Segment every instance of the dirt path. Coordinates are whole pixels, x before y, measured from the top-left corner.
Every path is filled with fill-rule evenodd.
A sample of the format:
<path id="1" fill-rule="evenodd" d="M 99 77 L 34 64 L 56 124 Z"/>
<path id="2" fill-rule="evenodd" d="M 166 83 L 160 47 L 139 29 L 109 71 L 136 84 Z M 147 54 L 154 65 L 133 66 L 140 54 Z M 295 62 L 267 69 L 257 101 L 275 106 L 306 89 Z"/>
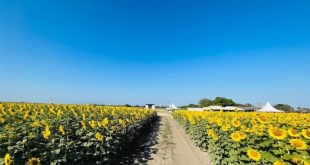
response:
<path id="1" fill-rule="evenodd" d="M 199 148 L 195 147 L 193 143 L 185 132 L 173 118 L 170 112 L 162 111 L 157 111 L 159 117 L 157 122 L 150 126 L 152 129 L 148 136 L 142 136 L 143 138 L 139 140 L 139 144 L 134 148 L 132 149 L 131 153 L 124 157 L 120 160 L 120 164 L 141 165 L 203 165 L 210 165 L 212 164 L 207 152 L 202 152 Z"/>
<path id="2" fill-rule="evenodd" d="M 146 164 L 153 165 L 211 165 L 210 158 L 206 152 L 202 152 L 199 148 L 195 147 L 193 143 L 190 140 L 188 136 L 178 124 L 172 117 L 171 113 L 163 111 L 158 111 L 158 115 L 160 118 L 159 132 L 157 135 L 157 144 L 151 147 L 158 152 L 154 153 L 151 153 L 149 158 Z"/>

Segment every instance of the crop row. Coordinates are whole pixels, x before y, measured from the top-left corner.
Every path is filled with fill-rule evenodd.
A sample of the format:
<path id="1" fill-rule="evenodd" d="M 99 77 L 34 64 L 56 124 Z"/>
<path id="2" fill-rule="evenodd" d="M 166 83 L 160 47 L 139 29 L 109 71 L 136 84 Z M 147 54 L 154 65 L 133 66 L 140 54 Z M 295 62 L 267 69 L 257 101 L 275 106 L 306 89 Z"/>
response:
<path id="1" fill-rule="evenodd" d="M 267 113 L 245 112 L 214 112 L 210 111 L 200 112 L 194 112 L 183 110 L 173 112 L 174 118 L 183 126 L 187 133 L 191 135 L 197 146 L 207 151 L 211 154 L 213 160 L 213 164 L 267 164 L 282 165 L 299 164 L 310 165 L 310 114 L 292 113 Z"/>
<path id="2" fill-rule="evenodd" d="M 47 104 L 9 103 L 1 103 L 0 108 L 0 164 L 59 164 L 114 164 L 118 162 L 120 157 L 150 128 L 156 117 L 156 112 L 149 110 L 137 108 L 87 105 L 69 105 Z"/>

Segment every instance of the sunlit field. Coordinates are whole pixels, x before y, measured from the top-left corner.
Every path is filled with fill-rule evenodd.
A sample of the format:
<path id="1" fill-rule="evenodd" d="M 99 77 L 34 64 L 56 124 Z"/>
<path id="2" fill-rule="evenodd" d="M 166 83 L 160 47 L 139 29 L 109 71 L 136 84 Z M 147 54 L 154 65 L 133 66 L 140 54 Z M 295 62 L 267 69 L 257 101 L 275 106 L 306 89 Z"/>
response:
<path id="1" fill-rule="evenodd" d="M 267 113 L 245 112 L 193 112 L 182 110 L 173 113 L 174 118 L 184 127 L 187 133 L 191 135 L 197 146 L 209 152 L 213 160 L 213 164 L 272 164 L 276 165 L 289 164 L 310 164 L 310 114 L 294 113 Z"/>
<path id="2" fill-rule="evenodd" d="M 155 111 L 138 108 L 117 107 L 107 106 L 81 105 L 34 104 L 17 103 L 1 103 L 0 108 L 0 164 L 58 164 L 114 164 L 118 162 L 119 157 L 131 147 L 136 140 L 149 126 L 153 122 L 156 115 Z"/>

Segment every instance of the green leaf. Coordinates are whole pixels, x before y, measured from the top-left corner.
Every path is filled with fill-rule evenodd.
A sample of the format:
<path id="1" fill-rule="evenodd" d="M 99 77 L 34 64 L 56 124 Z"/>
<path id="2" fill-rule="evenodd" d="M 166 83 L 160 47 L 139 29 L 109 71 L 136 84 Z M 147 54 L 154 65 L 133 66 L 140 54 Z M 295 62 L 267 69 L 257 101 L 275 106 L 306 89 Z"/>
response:
<path id="1" fill-rule="evenodd" d="M 59 154 L 61 150 L 59 149 L 55 149 L 57 150 L 53 150 L 52 153 L 55 154 Z"/>

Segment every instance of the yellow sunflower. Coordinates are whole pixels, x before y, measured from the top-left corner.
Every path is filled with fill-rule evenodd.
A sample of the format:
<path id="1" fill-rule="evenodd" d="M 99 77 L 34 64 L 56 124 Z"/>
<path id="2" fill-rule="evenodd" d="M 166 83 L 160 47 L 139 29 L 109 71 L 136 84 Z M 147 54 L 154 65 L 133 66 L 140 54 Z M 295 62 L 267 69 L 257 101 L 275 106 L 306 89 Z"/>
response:
<path id="1" fill-rule="evenodd" d="M 59 132 L 63 135 L 65 135 L 64 127 L 61 125 L 59 127 Z"/>
<path id="2" fill-rule="evenodd" d="M 231 124 L 224 124 L 226 125 L 222 125 L 221 129 L 225 132 L 229 130 L 231 126 L 229 125 Z"/>
<path id="3" fill-rule="evenodd" d="M 43 137 L 46 139 L 48 139 L 51 134 L 51 132 L 48 125 L 46 125 L 45 130 L 43 133 Z"/>
<path id="4" fill-rule="evenodd" d="M 118 121 L 121 126 L 122 124 L 122 127 L 125 127 L 126 126 L 126 122 L 125 124 L 124 120 L 120 119 Z"/>
<path id="5" fill-rule="evenodd" d="M 238 142 L 242 140 L 242 138 L 238 132 L 235 132 L 231 134 L 231 139 L 234 141 Z"/>
<path id="6" fill-rule="evenodd" d="M 307 139 L 310 139 L 310 130 L 303 129 L 302 132 L 303 137 Z"/>
<path id="7" fill-rule="evenodd" d="M 82 119 L 85 120 L 86 119 L 86 115 L 84 114 L 82 114 Z"/>
<path id="8" fill-rule="evenodd" d="M 297 130 L 293 128 L 289 128 L 288 130 L 288 134 L 292 137 L 299 137 L 301 135 Z"/>
<path id="9" fill-rule="evenodd" d="M 248 157 L 255 161 L 259 161 L 261 159 L 261 155 L 259 151 L 252 149 L 248 150 L 247 153 Z"/>
<path id="10" fill-rule="evenodd" d="M 212 129 L 208 129 L 208 136 L 212 137 L 213 140 L 217 141 L 218 140 L 218 136 L 217 135 Z"/>
<path id="11" fill-rule="evenodd" d="M 232 121 L 232 125 L 235 127 L 239 127 L 241 125 L 240 121 L 238 121 L 235 117 Z"/>
<path id="12" fill-rule="evenodd" d="M 92 121 L 89 121 L 89 126 L 90 124 L 91 128 L 95 129 L 96 127 L 96 122 L 94 120 L 90 120 Z"/>
<path id="13" fill-rule="evenodd" d="M 32 158 L 28 160 L 27 165 L 40 165 L 40 159 L 33 157 Z"/>
<path id="14" fill-rule="evenodd" d="M 269 135 L 273 138 L 277 139 L 278 140 L 282 140 L 286 138 L 287 136 L 287 134 L 285 130 L 273 127 L 270 127 L 268 130 Z"/>
<path id="15" fill-rule="evenodd" d="M 104 127 L 106 127 L 108 125 L 109 121 L 107 117 L 102 121 L 103 128 Z"/>
<path id="16" fill-rule="evenodd" d="M 264 124 L 265 123 L 267 122 L 267 118 L 264 116 L 260 116 L 257 118 L 259 122 Z"/>
<path id="17" fill-rule="evenodd" d="M 243 139 L 244 139 L 248 136 L 243 132 L 239 132 L 239 134 L 242 140 Z"/>
<path id="18" fill-rule="evenodd" d="M 303 140 L 297 139 L 291 139 L 290 142 L 290 144 L 298 150 L 306 150 L 307 149 L 307 145 Z"/>
<path id="19" fill-rule="evenodd" d="M 103 138 L 102 134 L 101 134 L 97 132 L 95 135 L 95 137 L 98 141 L 102 141 L 103 139 Z"/>
<path id="20" fill-rule="evenodd" d="M 292 159 L 292 162 L 296 164 L 307 165 L 309 165 L 310 163 L 310 162 L 303 158 L 298 156 L 294 156 Z"/>
<path id="21" fill-rule="evenodd" d="M 7 153 L 4 158 L 4 164 L 6 165 L 10 165 L 12 161 L 12 156 L 11 158 L 10 154 Z"/>
<path id="22" fill-rule="evenodd" d="M 86 125 L 83 121 L 79 122 L 81 123 L 83 129 L 86 129 Z"/>
<path id="23" fill-rule="evenodd" d="M 216 122 L 216 123 L 219 127 L 222 126 L 223 126 L 223 124 L 222 120 L 218 119 Z"/>
<path id="24" fill-rule="evenodd" d="M 272 164 L 275 165 L 285 165 L 285 163 L 283 161 L 279 160 L 276 161 Z"/>

